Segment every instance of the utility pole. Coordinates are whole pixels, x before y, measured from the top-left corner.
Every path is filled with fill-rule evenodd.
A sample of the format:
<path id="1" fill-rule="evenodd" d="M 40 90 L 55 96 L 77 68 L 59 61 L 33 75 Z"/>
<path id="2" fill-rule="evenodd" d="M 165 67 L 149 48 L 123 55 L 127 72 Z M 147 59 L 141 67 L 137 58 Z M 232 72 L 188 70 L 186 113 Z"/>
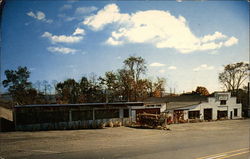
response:
<path id="1" fill-rule="evenodd" d="M 3 18 L 2 14 L 3 16 L 3 11 L 5 3 L 5 0 L 0 0 L 0 84 L 1 82 L 0 87 L 0 97 L 2 93 L 2 88 L 3 90 L 2 85 L 2 81 L 1 83 L 2 79 L 2 74 L 1 76 L 2 70 L 2 60 L 1 62 L 2 56 L 2 51 L 1 53 L 2 47 L 2 16 Z"/>

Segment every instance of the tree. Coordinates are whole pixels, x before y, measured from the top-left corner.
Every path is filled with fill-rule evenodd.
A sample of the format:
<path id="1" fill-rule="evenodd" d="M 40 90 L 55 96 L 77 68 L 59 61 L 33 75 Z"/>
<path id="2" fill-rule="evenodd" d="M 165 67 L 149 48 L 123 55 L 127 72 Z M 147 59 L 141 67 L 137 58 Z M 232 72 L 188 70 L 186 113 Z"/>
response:
<path id="1" fill-rule="evenodd" d="M 237 98 L 237 102 L 242 104 L 242 108 L 243 116 L 246 117 L 247 117 L 249 105 L 249 93 L 248 95 L 249 91 L 248 93 L 249 89 L 248 91 L 249 87 L 248 89 L 249 86 L 244 86 L 244 87 L 239 89 L 238 91 Z"/>
<path id="2" fill-rule="evenodd" d="M 197 86 L 196 91 L 195 92 L 199 94 L 204 96 L 208 96 L 209 94 L 208 90 L 204 87 L 200 86 Z"/>
<path id="3" fill-rule="evenodd" d="M 87 78 L 86 77 L 82 77 L 79 84 L 80 90 L 80 97 L 79 102 L 80 102 L 84 103 L 82 102 L 87 102 L 88 100 L 88 96 L 90 84 Z"/>
<path id="4" fill-rule="evenodd" d="M 30 73 L 27 68 L 28 67 L 23 67 L 19 66 L 17 70 L 5 70 L 6 80 L 2 81 L 2 83 L 4 87 L 8 87 L 8 90 L 12 97 L 14 102 L 20 105 L 35 103 L 35 98 L 37 94 L 36 90 L 32 88 L 32 86 L 31 82 L 28 81 L 29 76 L 30 78 Z"/>
<path id="5" fill-rule="evenodd" d="M 130 57 L 125 60 L 124 61 L 124 67 L 126 71 L 126 75 L 127 75 L 131 76 L 131 80 L 132 79 L 129 84 L 132 89 L 133 97 L 132 95 L 133 99 L 131 100 L 136 101 L 137 101 L 138 92 L 137 94 L 138 81 L 140 80 L 140 76 L 145 73 L 147 69 L 145 64 L 145 60 L 141 57 L 130 56 Z"/>
<path id="6" fill-rule="evenodd" d="M 102 89 L 98 79 L 97 80 L 97 75 L 93 73 L 92 72 L 89 76 L 88 81 L 89 85 L 88 94 L 87 92 L 88 96 L 87 98 L 88 102 L 94 103 L 92 102 L 104 102 L 105 100 L 104 94 L 105 94 Z"/>
<path id="7" fill-rule="evenodd" d="M 123 99 L 129 101 L 133 100 L 132 99 L 133 84 L 134 82 L 131 75 L 131 71 L 125 69 L 121 69 L 119 70 L 118 71 L 118 77 L 119 85 L 119 89 L 122 93 Z"/>
<path id="8" fill-rule="evenodd" d="M 52 80 L 51 85 L 52 83 L 52 89 L 53 91 L 51 92 L 55 93 L 56 91 L 56 86 L 58 82 L 57 80 Z"/>
<path id="9" fill-rule="evenodd" d="M 148 97 L 149 93 L 148 92 L 148 80 L 146 79 L 141 79 L 137 81 L 137 85 L 136 89 L 137 95 L 137 100 L 139 100 L 139 101 L 143 100 Z"/>
<path id="10" fill-rule="evenodd" d="M 141 75 L 141 74 L 145 74 L 145 72 L 147 69 L 145 64 L 145 60 L 141 57 L 130 56 L 130 57 L 125 60 L 124 60 L 123 64 L 124 62 L 125 68 L 126 68 L 131 71 L 132 76 L 133 80 L 137 82 L 139 79 Z"/>
<path id="11" fill-rule="evenodd" d="M 231 91 L 233 93 L 237 95 L 239 89 L 243 84 L 243 82 L 247 79 L 248 75 L 248 72 L 249 64 L 242 62 L 238 62 L 240 63 L 229 64 L 224 67 L 224 71 L 220 73 L 219 74 L 219 82 L 225 87 L 227 91 Z"/>
<path id="12" fill-rule="evenodd" d="M 41 83 L 42 87 L 42 92 L 43 90 L 44 95 L 48 95 L 48 91 L 50 94 L 51 92 L 52 87 L 47 80 L 43 80 Z"/>
<path id="13" fill-rule="evenodd" d="M 111 71 L 107 72 L 106 72 L 104 77 L 99 77 L 100 84 L 105 91 L 106 101 L 113 102 L 120 99 L 117 99 L 121 96 L 119 88 L 120 88 L 119 82 L 118 79 L 118 74 Z"/>
<path id="14" fill-rule="evenodd" d="M 42 82 L 38 80 L 33 84 L 33 88 L 34 86 L 36 88 L 38 92 L 42 92 L 41 91 Z"/>
<path id="15" fill-rule="evenodd" d="M 154 87 L 153 96 L 156 97 L 162 97 L 165 90 L 166 79 L 165 78 L 161 78 L 157 77 L 157 80 L 154 84 L 153 82 Z"/>
<path id="16" fill-rule="evenodd" d="M 79 88 L 79 84 L 73 79 L 67 79 L 67 80 L 63 82 L 59 82 L 56 86 L 56 89 L 58 96 L 59 103 L 63 103 L 68 104 L 68 103 L 73 104 L 78 103 L 80 92 Z"/>

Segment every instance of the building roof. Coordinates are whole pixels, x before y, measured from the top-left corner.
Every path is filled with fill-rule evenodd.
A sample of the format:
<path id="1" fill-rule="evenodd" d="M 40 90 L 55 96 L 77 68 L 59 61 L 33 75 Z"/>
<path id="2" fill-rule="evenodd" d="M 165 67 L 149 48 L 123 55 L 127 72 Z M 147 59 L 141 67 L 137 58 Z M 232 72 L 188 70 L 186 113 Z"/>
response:
<path id="1" fill-rule="evenodd" d="M 13 107 L 15 108 L 19 108 L 36 107 L 86 107 L 84 106 L 89 107 L 87 106 L 96 107 L 113 106 L 143 106 L 144 103 L 142 102 L 115 102 L 113 103 L 87 103 L 71 104 L 44 104 L 28 105 L 17 105 Z"/>
<path id="2" fill-rule="evenodd" d="M 181 109 L 185 109 L 185 108 L 199 105 L 201 102 L 197 101 L 192 101 L 194 102 L 173 102 L 167 103 L 166 110 Z"/>
<path id="3" fill-rule="evenodd" d="M 208 97 L 199 95 L 182 95 L 178 96 L 174 96 L 158 97 L 152 97 L 145 100 L 143 101 L 146 103 L 166 103 L 166 110 L 181 109 L 185 109 L 187 107 L 196 106 L 202 102 L 206 102 L 208 101 Z"/>
<path id="4" fill-rule="evenodd" d="M 207 101 L 207 97 L 206 96 L 194 95 L 181 95 L 179 96 L 174 96 L 158 97 L 152 97 L 148 98 L 145 100 L 143 101 L 146 103 L 161 103 L 178 102 L 198 102 Z"/>

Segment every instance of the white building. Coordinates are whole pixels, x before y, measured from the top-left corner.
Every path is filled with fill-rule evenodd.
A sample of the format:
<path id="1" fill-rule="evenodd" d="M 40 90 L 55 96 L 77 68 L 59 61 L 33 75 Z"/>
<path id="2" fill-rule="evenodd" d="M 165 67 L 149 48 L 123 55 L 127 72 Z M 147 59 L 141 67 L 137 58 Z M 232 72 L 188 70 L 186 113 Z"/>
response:
<path id="1" fill-rule="evenodd" d="M 229 119 L 238 119 L 242 117 L 241 112 L 242 114 L 242 105 L 236 101 L 236 97 L 232 97 L 230 92 L 216 92 L 213 97 L 208 97 L 208 101 L 204 102 L 187 102 L 171 102 L 167 104 L 167 111 L 170 115 L 171 116 L 174 123 L 185 122 L 186 122 L 193 119 L 210 120 Z M 168 104 L 170 107 L 170 109 L 168 109 Z M 184 105 L 182 106 L 179 105 Z"/>
<path id="2" fill-rule="evenodd" d="M 166 105 L 166 110 L 163 112 L 167 113 L 172 123 L 177 123 L 188 122 L 190 121 L 199 119 L 200 120 L 210 120 L 233 119 L 238 119 L 242 117 L 242 105 L 241 103 L 237 103 L 236 97 L 232 97 L 230 92 L 215 92 L 213 97 L 205 97 L 194 95 L 181 96 L 169 97 L 154 99 L 153 100 L 154 103 L 160 104 L 165 107 Z"/>

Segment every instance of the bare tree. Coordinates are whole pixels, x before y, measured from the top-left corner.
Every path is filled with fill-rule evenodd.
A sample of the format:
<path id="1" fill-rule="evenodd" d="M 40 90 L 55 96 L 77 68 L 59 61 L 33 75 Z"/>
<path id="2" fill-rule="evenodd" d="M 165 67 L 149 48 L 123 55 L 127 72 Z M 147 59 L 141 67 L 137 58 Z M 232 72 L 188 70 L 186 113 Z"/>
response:
<path id="1" fill-rule="evenodd" d="M 139 80 L 140 76 L 141 75 L 145 73 L 146 69 L 147 69 L 145 64 L 145 60 L 141 57 L 130 56 L 130 57 L 125 60 L 124 61 L 123 63 L 125 64 L 125 68 L 126 68 L 131 71 L 133 79 L 137 82 Z"/>
<path id="2" fill-rule="evenodd" d="M 56 86 L 58 82 L 57 80 L 52 80 L 52 82 L 51 82 L 53 89 L 52 87 L 53 91 L 53 94 L 57 93 L 56 92 Z"/>
<path id="3" fill-rule="evenodd" d="M 42 83 L 41 81 L 37 80 L 34 85 L 34 86 L 37 90 L 39 93 L 41 91 L 41 87 Z"/>
<path id="4" fill-rule="evenodd" d="M 239 89 L 243 84 L 243 83 L 247 78 L 249 74 L 248 73 L 249 68 L 249 64 L 242 62 L 238 62 L 240 63 L 229 64 L 224 67 L 224 71 L 220 73 L 219 74 L 219 81 L 224 87 L 227 90 L 237 94 L 237 93 Z"/>

